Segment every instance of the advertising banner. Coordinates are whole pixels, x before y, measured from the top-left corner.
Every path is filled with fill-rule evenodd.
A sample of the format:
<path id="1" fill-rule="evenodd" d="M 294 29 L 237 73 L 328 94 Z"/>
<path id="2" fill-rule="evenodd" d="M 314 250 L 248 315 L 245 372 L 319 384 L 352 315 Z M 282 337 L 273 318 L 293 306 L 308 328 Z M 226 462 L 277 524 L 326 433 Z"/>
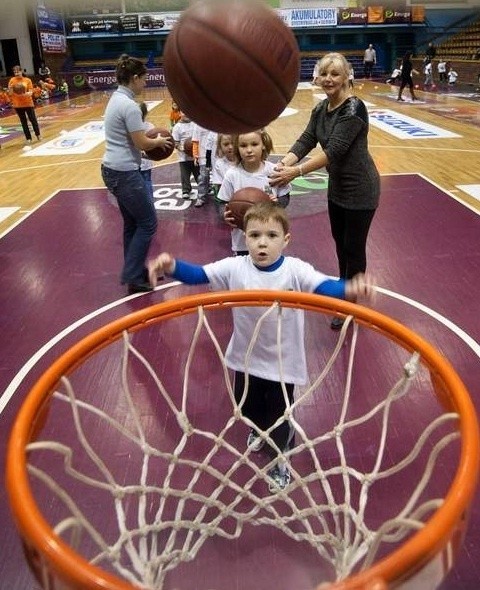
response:
<path id="1" fill-rule="evenodd" d="M 337 24 L 337 8 L 330 7 L 332 8 L 313 8 L 291 9 L 284 9 L 278 12 L 286 24 L 291 28 L 319 27 L 336 26 Z"/>
<path id="2" fill-rule="evenodd" d="M 36 10 L 37 28 L 39 35 L 39 39 L 43 53 L 66 53 L 66 40 L 62 15 L 55 11 L 46 8 L 42 5 L 38 5 Z"/>
<path id="3" fill-rule="evenodd" d="M 62 76 L 67 82 L 70 88 L 78 90 L 114 90 L 117 86 L 116 75 L 114 70 L 106 70 L 98 71 L 93 70 L 80 73 L 63 72 Z M 146 77 L 147 87 L 161 87 L 166 85 L 163 67 L 149 69 Z"/>
<path id="4" fill-rule="evenodd" d="M 179 18 L 181 13 L 177 12 L 175 13 L 163 13 L 108 15 L 97 15 L 77 17 L 71 17 L 66 19 L 66 29 L 67 37 L 104 36 L 123 34 L 149 34 L 161 31 L 170 31 Z"/>
<path id="5" fill-rule="evenodd" d="M 363 25 L 367 24 L 367 8 L 352 8 L 348 7 L 346 8 L 338 8 L 338 26 Z"/>

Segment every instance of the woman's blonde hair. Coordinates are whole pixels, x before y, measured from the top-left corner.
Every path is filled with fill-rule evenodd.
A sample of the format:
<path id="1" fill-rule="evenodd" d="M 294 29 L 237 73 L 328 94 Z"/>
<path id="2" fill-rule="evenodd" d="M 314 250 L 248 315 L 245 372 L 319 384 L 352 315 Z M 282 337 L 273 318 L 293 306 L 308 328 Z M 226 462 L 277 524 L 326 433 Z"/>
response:
<path id="1" fill-rule="evenodd" d="M 322 57 L 317 63 L 315 69 L 318 76 L 328 68 L 331 64 L 335 64 L 342 72 L 345 78 L 344 85 L 346 87 L 348 87 L 348 78 L 350 70 L 350 65 L 346 58 L 340 53 L 336 52 L 331 52 Z"/>

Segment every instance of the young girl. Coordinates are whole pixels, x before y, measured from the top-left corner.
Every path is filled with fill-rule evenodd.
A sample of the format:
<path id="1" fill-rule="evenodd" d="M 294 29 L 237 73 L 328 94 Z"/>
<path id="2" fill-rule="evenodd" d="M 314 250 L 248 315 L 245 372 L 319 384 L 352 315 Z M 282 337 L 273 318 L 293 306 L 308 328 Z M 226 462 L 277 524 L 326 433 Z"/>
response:
<path id="1" fill-rule="evenodd" d="M 214 202 L 219 218 L 223 223 L 224 217 L 223 215 L 225 202 L 218 199 L 218 194 L 227 170 L 237 164 L 234 151 L 233 136 L 228 134 L 223 134 L 219 133 L 217 137 L 217 142 L 214 151 L 212 159 L 214 163 L 212 167 L 211 180 L 211 185 L 213 192 Z"/>
<path id="2" fill-rule="evenodd" d="M 273 173 L 275 164 L 267 160 L 273 149 L 272 139 L 264 129 L 239 135 L 234 137 L 234 154 L 238 164 L 226 171 L 218 196 L 218 200 L 228 203 L 235 192 L 243 188 L 252 187 L 258 188 L 269 194 L 272 200 L 277 202 L 281 207 L 287 207 L 290 197 L 290 183 L 277 188 L 271 188 L 268 177 Z M 226 207 L 223 213 L 224 220 L 232 227 L 232 250 L 238 255 L 246 255 L 245 237 L 244 232 L 234 226 L 234 221 Z"/>
<path id="3" fill-rule="evenodd" d="M 225 134 L 218 134 L 217 143 L 215 153 L 215 162 L 213 166 L 211 180 L 213 186 L 215 198 L 217 196 L 226 173 L 229 168 L 236 165 L 236 160 L 234 150 L 233 136 Z"/>

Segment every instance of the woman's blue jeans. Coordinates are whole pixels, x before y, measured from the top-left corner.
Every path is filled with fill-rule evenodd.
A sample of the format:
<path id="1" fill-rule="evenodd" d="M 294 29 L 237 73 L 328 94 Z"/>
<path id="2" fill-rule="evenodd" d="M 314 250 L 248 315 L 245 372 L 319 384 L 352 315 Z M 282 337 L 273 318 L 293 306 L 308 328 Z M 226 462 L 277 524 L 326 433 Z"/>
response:
<path id="1" fill-rule="evenodd" d="M 121 276 L 121 283 L 126 284 L 138 284 L 143 283 L 147 280 L 146 263 L 149 248 L 157 227 L 157 219 L 153 201 L 140 170 L 126 171 L 117 171 L 102 165 L 102 178 L 107 188 L 116 197 L 124 222 L 123 240 L 124 250 L 124 265 Z"/>

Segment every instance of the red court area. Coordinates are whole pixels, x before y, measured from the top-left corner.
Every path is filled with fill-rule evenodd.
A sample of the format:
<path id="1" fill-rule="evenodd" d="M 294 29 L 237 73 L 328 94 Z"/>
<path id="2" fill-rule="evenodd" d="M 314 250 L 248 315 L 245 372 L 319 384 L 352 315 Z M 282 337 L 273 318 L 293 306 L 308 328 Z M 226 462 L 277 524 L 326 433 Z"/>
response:
<path id="1" fill-rule="evenodd" d="M 20 405 L 38 376 L 71 345 L 100 326 L 146 306 L 198 292 L 199 288 L 171 285 L 149 294 L 126 297 L 118 278 L 122 254 L 120 215 L 104 189 L 61 191 L 1 238 L 1 306 L 3 311 L 0 376 L 3 448 Z M 470 392 L 477 411 L 480 404 L 478 388 L 480 317 L 477 312 L 480 286 L 479 216 L 420 176 L 411 174 L 382 177 L 382 200 L 371 231 L 369 246 L 369 268 L 381 289 L 374 308 L 408 326 L 429 341 L 449 359 Z M 291 538 L 300 531 L 292 524 L 289 535 L 269 526 L 257 527 L 246 521 L 241 538 L 226 540 L 236 523 L 225 520 L 226 535 L 207 540 L 196 559 L 167 574 L 165 587 L 206 588 L 312 588 L 333 574 L 328 566 L 319 566 L 319 557 L 309 544 Z M 151 254 L 166 250 L 179 257 L 201 263 L 229 255 L 229 231 L 219 223 L 212 203 L 198 211 L 177 198 L 178 186 L 168 184 L 168 166 L 153 176 L 160 223 Z M 371 404 L 379 404 L 398 378 L 407 355 L 364 327 L 359 331 L 350 413 L 363 415 Z M 325 205 L 325 190 L 313 183 L 294 195 L 290 207 L 293 238 L 287 254 L 301 257 L 328 274 L 336 274 L 335 256 Z M 212 342 L 203 342 L 194 355 L 190 378 L 187 411 L 201 431 L 219 431 L 232 414 L 232 406 Z M 132 340 L 162 376 L 177 408 L 181 407 L 183 370 L 190 348 L 195 321 L 189 317 L 183 323 L 159 332 L 151 328 L 136 333 Z M 127 426 L 132 421 L 117 365 L 123 348 L 116 344 L 89 359 L 75 377 L 75 384 L 91 393 L 101 410 Z M 325 384 L 298 405 L 298 420 L 312 438 L 331 427 L 341 413 L 351 339 L 349 335 Z M 386 453 L 389 462 L 409 451 L 428 422 L 442 410 L 420 375 L 415 394 L 405 397 L 392 415 Z M 143 431 L 148 441 L 165 451 L 175 447 L 180 437 L 177 418 L 164 398 L 147 378 L 143 364 L 135 366 L 133 400 L 140 415 L 146 419 Z M 35 587 L 12 522 L 5 492 L 2 488 L 1 517 L 4 533 L 0 567 L 0 588 L 17 590 Z M 480 586 L 480 509 L 474 503 L 464 544 L 441 590 L 474 590 Z M 416 463 L 375 494 L 365 516 L 368 526 L 378 527 L 392 506 L 400 506 L 425 471 Z M 104 450 L 116 480 L 124 481 L 127 457 L 143 462 L 142 454 L 130 449 L 123 438 L 117 443 L 102 418 L 89 416 L 85 421 L 91 444 Z M 318 376 L 340 337 L 329 329 L 329 318 L 320 314 L 307 320 L 307 352 L 312 381 Z M 368 472 L 376 452 L 375 429 L 368 423 L 350 431 L 345 441 L 352 466 Z M 456 466 L 458 447 L 446 450 L 434 473 L 433 493 L 443 495 Z M 116 523 L 98 507 L 104 492 L 90 489 L 82 498 L 112 543 Z M 47 424 L 59 439 L 74 446 L 70 412 L 62 414 L 60 399 Z M 261 455 L 237 470 L 238 485 L 247 485 L 256 468 L 262 469 L 266 460 Z M 243 446 L 248 427 L 240 421 L 230 428 L 225 438 L 233 449 Z M 226 345 L 230 328 L 229 313 L 211 320 L 221 348 Z M 299 455 L 294 460 L 299 480 L 308 479 L 315 468 L 312 458 Z M 274 509 L 283 518 L 289 517 L 290 503 L 269 499 L 262 509 L 267 519 Z M 199 461 L 212 449 L 211 439 L 202 435 L 189 441 Z M 212 464 L 221 474 L 229 470 L 235 451 L 213 455 Z M 211 497 L 216 479 L 209 473 L 196 484 L 199 497 Z M 328 443 L 320 450 L 322 469 L 334 465 L 335 445 Z M 261 477 L 252 484 L 251 492 L 264 503 L 267 494 Z M 324 505 L 325 488 L 313 486 L 309 503 Z M 58 511 L 48 487 L 38 486 L 39 499 Z M 198 500 L 186 505 L 183 517 L 194 518 L 202 509 Z M 179 489 L 188 485 L 190 474 L 180 470 L 172 477 Z M 299 483 L 291 495 L 304 510 L 306 494 Z M 175 520 L 175 505 L 165 504 L 164 518 Z M 244 516 L 250 509 L 247 496 L 237 508 Z M 332 481 L 333 496 L 345 483 Z M 222 498 L 225 506 L 231 502 L 229 487 Z M 208 508 L 212 520 L 218 515 L 218 506 Z M 165 477 L 167 466 L 156 463 L 156 469 Z M 150 515 L 160 508 L 151 500 Z M 49 464 L 48 454 L 39 460 Z M 2 473 L 6 464 L 2 453 Z"/>

